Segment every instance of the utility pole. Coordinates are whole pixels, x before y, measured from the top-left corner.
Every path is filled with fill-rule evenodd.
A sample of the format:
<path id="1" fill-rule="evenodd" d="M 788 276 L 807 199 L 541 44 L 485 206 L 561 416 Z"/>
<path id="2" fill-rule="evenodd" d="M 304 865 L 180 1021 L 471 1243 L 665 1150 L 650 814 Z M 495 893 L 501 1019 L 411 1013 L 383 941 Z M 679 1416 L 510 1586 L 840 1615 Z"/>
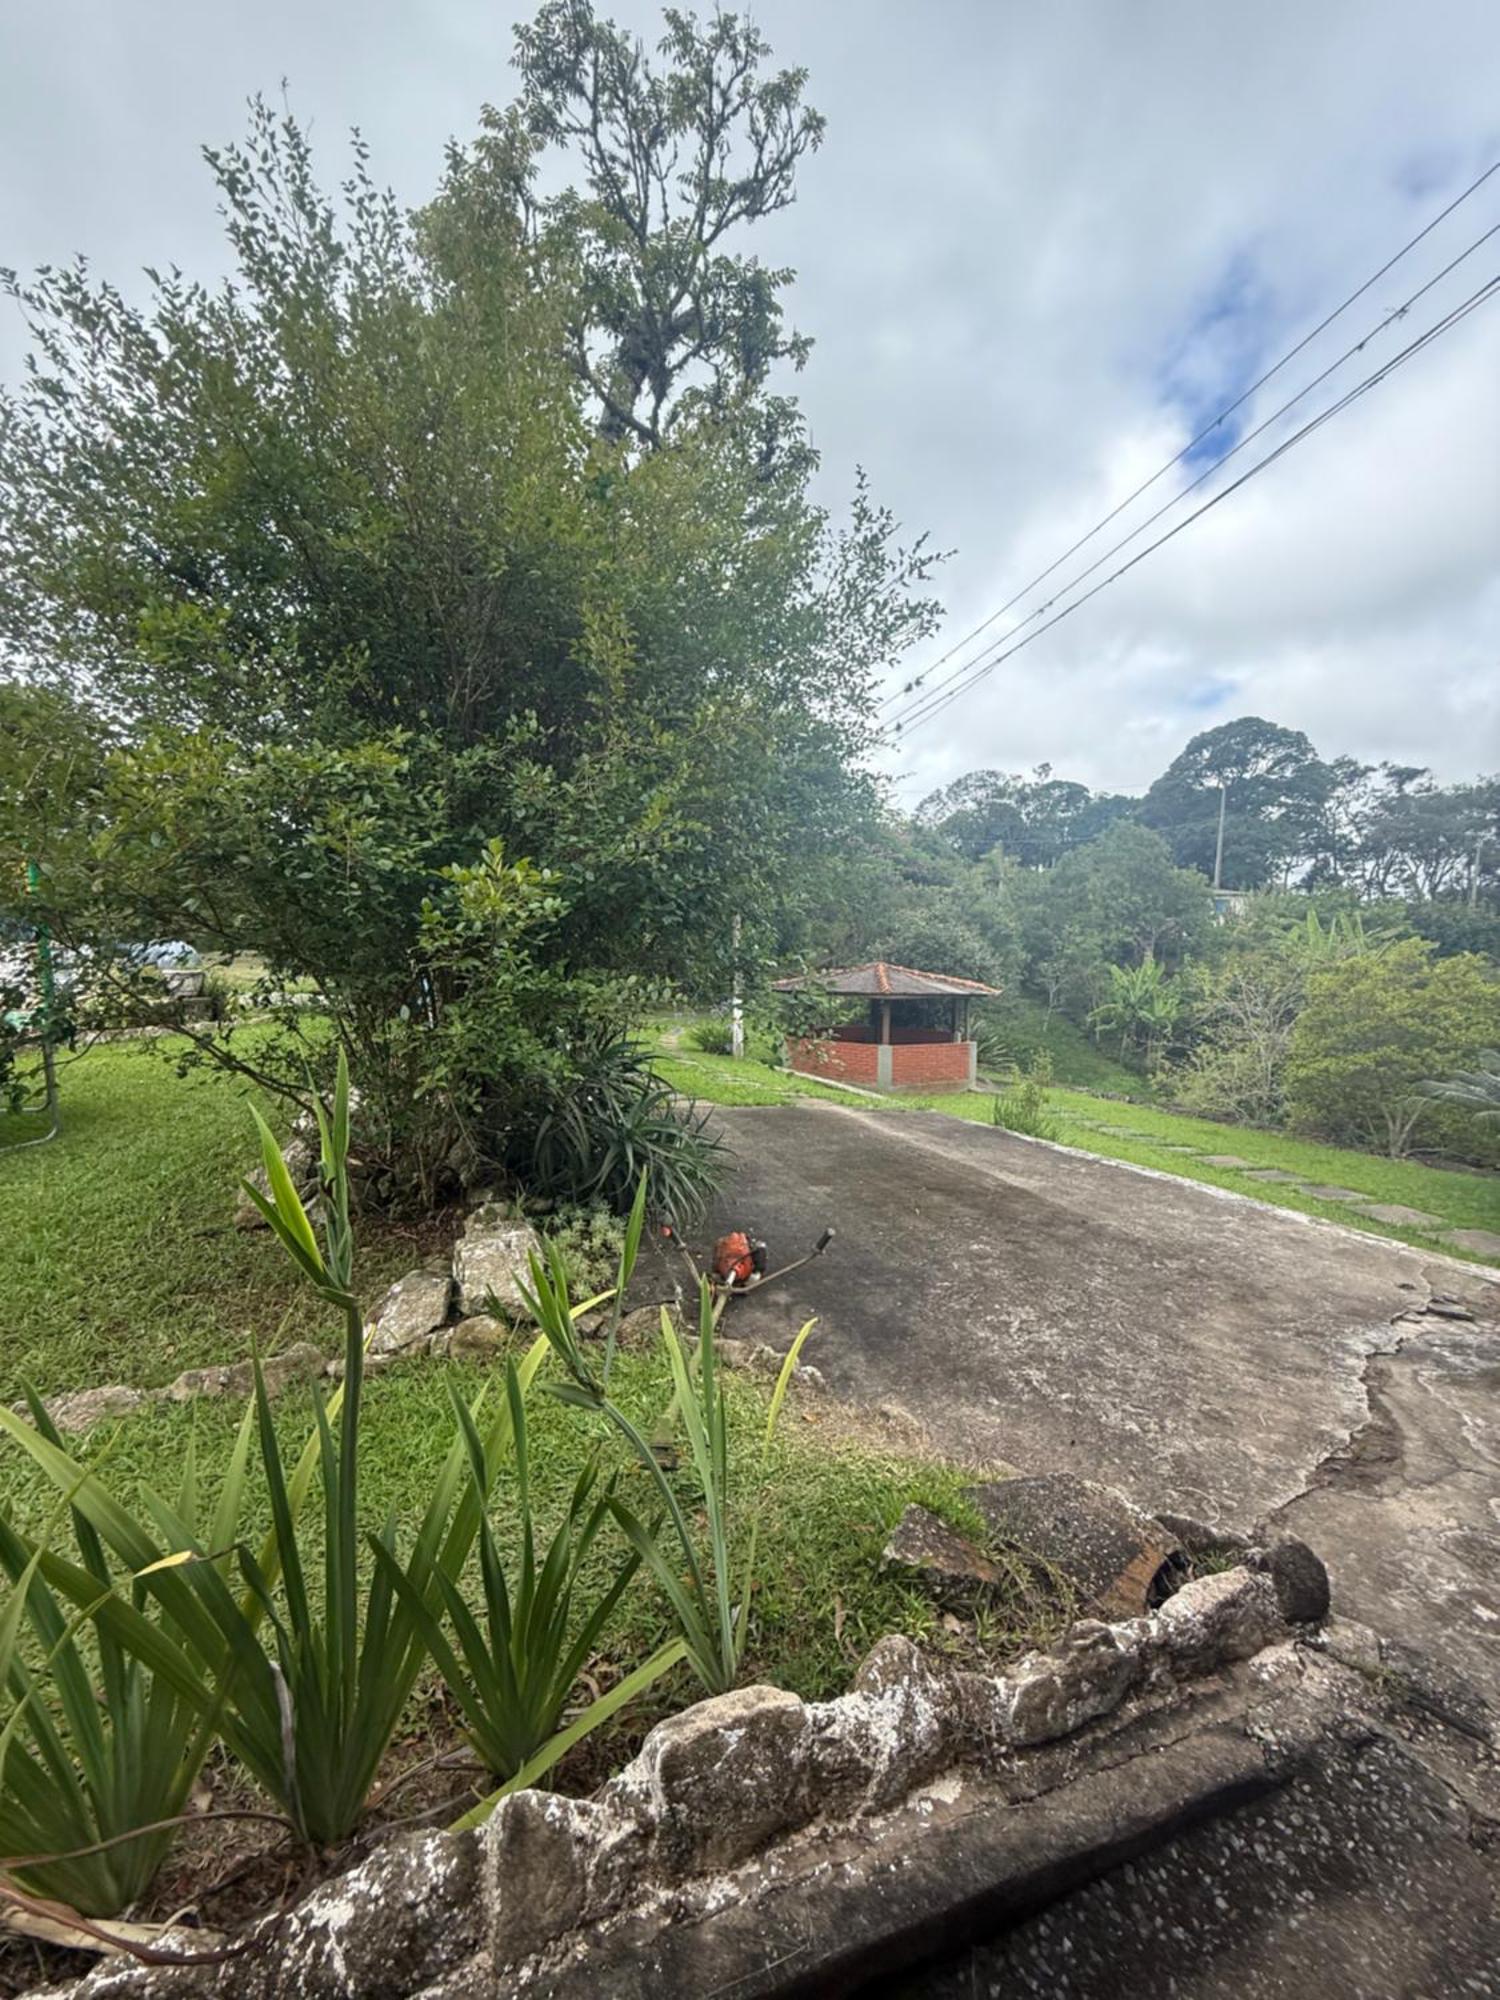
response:
<path id="1" fill-rule="evenodd" d="M 1221 883 L 1227 791 L 1226 783 L 1221 781 L 1219 786 L 1220 794 L 1216 847 L 1213 881 L 1213 888 L 1217 893 L 1221 888 Z"/>
<path id="2" fill-rule="evenodd" d="M 737 911 L 732 920 L 732 952 L 733 962 L 731 1012 L 731 1053 L 734 1058 L 744 1058 L 744 1027 L 740 962 L 741 940 L 741 916 Z"/>

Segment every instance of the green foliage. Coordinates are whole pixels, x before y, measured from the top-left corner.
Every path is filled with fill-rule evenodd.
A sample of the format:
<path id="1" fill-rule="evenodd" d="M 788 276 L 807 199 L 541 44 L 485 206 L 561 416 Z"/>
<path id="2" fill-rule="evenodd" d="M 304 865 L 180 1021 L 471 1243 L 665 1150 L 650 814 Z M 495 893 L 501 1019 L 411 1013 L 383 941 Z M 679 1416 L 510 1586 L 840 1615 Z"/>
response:
<path id="1" fill-rule="evenodd" d="M 45 911 L 63 939 L 83 946 L 182 935 L 215 956 L 254 953 L 267 968 L 256 1016 L 280 1032 L 251 1045 L 242 1022 L 187 1024 L 205 1057 L 299 1097 L 308 1062 L 325 1086 L 339 1044 L 362 1081 L 360 1156 L 374 1161 L 370 1190 L 425 1198 L 466 1163 L 510 1167 L 576 1077 L 574 1053 L 648 1003 L 656 980 L 724 991 L 732 957 L 724 911 L 745 909 L 747 964 L 788 937 L 876 810 L 864 763 L 874 682 L 935 616 L 919 590 L 931 562 L 859 488 L 841 526 L 811 498 L 812 458 L 794 405 L 766 392 L 784 280 L 718 239 L 779 207 L 818 124 L 744 24 L 676 22 L 657 66 L 573 0 L 522 32 L 522 104 L 450 155 L 436 198 L 413 216 L 375 183 L 360 145 L 340 200 L 322 193 L 305 133 L 257 104 L 246 144 L 209 153 L 236 269 L 220 290 L 161 273 L 142 308 L 72 264 L 8 283 L 30 326 L 37 366 L 0 414 L 0 668 L 57 704 L 79 755 L 46 784 Z M 662 167 L 639 235 L 621 236 L 618 147 Z M 537 147 L 561 144 L 579 161 L 586 186 L 538 196 L 530 177 Z M 651 431 L 599 421 L 604 396 Z M 23 836 L 0 808 L 0 865 Z M 689 352 L 712 380 L 672 385 Z M 333 1036 L 309 1022 L 308 987 Z"/>
<path id="2" fill-rule="evenodd" d="M 1135 966 L 1108 965 L 1106 995 L 1090 1016 L 1094 1027 L 1107 1031 L 1119 1031 L 1122 1056 L 1128 1045 L 1139 1049 L 1148 1069 L 1155 1065 L 1178 1020 L 1182 1005 L 1182 989 L 1153 956 L 1148 956 Z"/>
<path id="3" fill-rule="evenodd" d="M 1489 962 L 1470 954 L 1436 960 L 1424 939 L 1406 939 L 1379 953 L 1355 957 L 1314 971 L 1309 978 L 1307 1003 L 1293 1028 L 1287 1064 L 1287 1098 L 1293 1122 L 1302 1129 L 1379 1146 L 1397 1159 L 1408 1150 L 1419 1129 L 1446 1137 L 1453 1127 L 1440 1127 L 1440 1102 L 1422 1092 L 1427 1080 L 1471 1066 L 1482 1050 L 1500 1039 L 1500 976 Z"/>
<path id="4" fill-rule="evenodd" d="M 1253 889 L 1275 879 L 1287 866 L 1314 846 L 1335 778 L 1305 735 L 1255 717 L 1243 717 L 1196 735 L 1149 790 L 1140 810 L 1144 821 L 1169 837 L 1174 859 L 1212 878 L 1218 832 L 1221 786 L 1225 805 L 1223 883 L 1233 889 Z"/>
<path id="5" fill-rule="evenodd" d="M 1475 1067 L 1447 1079 L 1430 1082 L 1425 1088 L 1435 1099 L 1464 1106 L 1479 1120 L 1500 1120 L 1500 1049 L 1481 1050 Z"/>
<path id="6" fill-rule="evenodd" d="M 639 1556 L 624 1553 L 581 1618 L 574 1615 L 591 1549 L 608 1517 L 613 1484 L 597 1494 L 597 1467 L 587 1464 L 576 1482 L 566 1514 L 540 1559 L 535 1535 L 524 1395 L 515 1362 L 508 1362 L 504 1381 L 516 1471 L 516 1508 L 521 1540 L 519 1563 L 510 1581 L 488 1513 L 493 1474 L 483 1441 L 461 1397 L 453 1395 L 453 1407 L 468 1451 L 472 1502 L 478 1515 L 483 1624 L 470 1609 L 455 1579 L 438 1572 L 441 1609 L 453 1630 L 455 1646 L 432 1609 L 420 1575 L 412 1577 L 379 1538 L 372 1541 L 377 1564 L 413 1619 L 468 1725 L 469 1737 L 488 1770 L 505 1781 L 502 1792 L 520 1782 L 533 1783 L 565 1752 L 683 1658 L 681 1643 L 663 1646 L 606 1696 L 596 1697 L 565 1731 L 559 1729 L 564 1706 L 638 1567 Z"/>
<path id="7" fill-rule="evenodd" d="M 587 1297 L 607 1290 L 613 1278 L 624 1239 L 625 1225 L 619 1215 L 601 1203 L 589 1205 L 565 1204 L 546 1217 L 545 1226 L 549 1240 L 556 1244 L 569 1270 L 574 1297 Z"/>
<path id="8" fill-rule="evenodd" d="M 715 1351 L 717 1312 L 708 1279 L 700 1279 L 698 1343 L 690 1364 L 668 1310 L 662 1309 L 661 1332 L 673 1380 L 672 1411 L 686 1432 L 708 1544 L 705 1558 L 671 1477 L 642 1431 L 608 1394 L 608 1350 L 602 1375 L 595 1374 L 578 1343 L 568 1305 L 565 1267 L 553 1252 L 545 1264 L 533 1256 L 527 1305 L 569 1377 L 552 1388 L 561 1399 L 604 1418 L 622 1435 L 648 1479 L 665 1523 L 649 1524 L 616 1496 L 608 1497 L 610 1511 L 671 1605 L 690 1666 L 709 1693 L 725 1692 L 737 1682 L 748 1641 L 751 1597 L 757 1574 L 757 1552 L 769 1459 L 786 1390 L 814 1321 L 802 1327 L 783 1363 L 765 1420 L 757 1496 L 743 1520 L 731 1501 L 729 1408 Z M 633 1259 L 622 1258 L 616 1296 L 623 1299 Z M 635 1204 L 638 1217 L 645 1207 L 644 1180 Z"/>
<path id="9" fill-rule="evenodd" d="M 1056 1142 L 1061 1139 L 1061 1128 L 1048 1109 L 1049 1092 L 1053 1081 L 1050 1061 L 1044 1054 L 1032 1059 L 1026 1071 L 1004 1092 L 996 1095 L 993 1101 L 993 1122 L 997 1126 L 1017 1134 Z"/>
<path id="10" fill-rule="evenodd" d="M 67 1564 L 52 1551 L 50 1525 L 33 1544 L 0 1515 L 0 1558 L 12 1589 L 0 1622 L 0 1680 L 11 1706 L 0 1744 L 0 1852 L 24 1889 L 88 1915 L 117 1915 L 144 1894 L 164 1858 L 214 1735 L 212 1714 L 146 1663 L 153 1641 L 171 1646 L 174 1636 L 162 1613 L 149 1608 L 137 1586 L 130 1611 L 142 1624 L 135 1652 L 106 1619 L 94 1622 L 116 1587 L 100 1538 L 84 1510 L 69 1509 L 78 1558 Z M 179 1518 L 197 1521 L 197 1460 L 189 1447 L 175 1504 Z M 232 1471 L 216 1522 L 202 1524 L 209 1536 L 232 1532 L 236 1482 Z M 62 1443 L 39 1400 L 30 1399 L 35 1433 L 60 1454 Z M 29 1667 L 20 1641 L 23 1619 L 34 1643 Z M 47 1578 L 68 1578 L 61 1599 Z M 24 1856 L 40 1857 L 30 1868 L 19 1863 Z"/>
<path id="11" fill-rule="evenodd" d="M 579 1055 L 576 1075 L 545 1115 L 537 1132 L 528 1178 L 536 1193 L 603 1203 L 621 1214 L 627 1209 L 643 1174 L 649 1178 L 659 1213 L 682 1223 L 698 1218 L 721 1178 L 727 1161 L 723 1144 L 709 1131 L 706 1114 L 679 1108 L 673 1090 L 654 1074 L 646 1048 L 628 1036 L 601 1037 Z"/>

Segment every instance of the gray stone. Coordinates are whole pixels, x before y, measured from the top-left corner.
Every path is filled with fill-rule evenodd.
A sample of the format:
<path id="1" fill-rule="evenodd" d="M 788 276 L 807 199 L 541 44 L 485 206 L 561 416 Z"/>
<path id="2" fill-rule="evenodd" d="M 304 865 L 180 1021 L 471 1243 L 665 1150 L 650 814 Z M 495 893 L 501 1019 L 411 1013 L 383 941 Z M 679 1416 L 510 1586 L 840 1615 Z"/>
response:
<path id="1" fill-rule="evenodd" d="M 1052 1653 L 1027 1656 L 1006 1674 L 999 1688 L 1000 1714 L 997 1734 L 1014 1747 L 1032 1746 L 1070 1735 L 1093 1719 L 1111 1712 L 1146 1675 L 1149 1634 L 1143 1620 L 1139 1629 L 1130 1625 L 1113 1626 L 1095 1621 L 1078 1621 Z"/>
<path id="2" fill-rule="evenodd" d="M 883 1564 L 918 1585 L 939 1604 L 962 1611 L 970 1610 L 1006 1582 L 1005 1573 L 982 1551 L 924 1506 L 913 1503 L 906 1506 L 882 1554 Z"/>
<path id="3" fill-rule="evenodd" d="M 645 1876 L 647 1822 L 610 1804 L 524 1790 L 503 1800 L 481 1832 L 482 1876 L 489 1953 L 495 1965 L 508 1965 L 539 1951 L 584 1922 L 593 1923 L 614 1912 Z"/>
<path id="4" fill-rule="evenodd" d="M 369 1329 L 368 1350 L 371 1355 L 385 1357 L 425 1347 L 447 1318 L 452 1282 L 449 1273 L 416 1268 L 393 1283 L 375 1311 Z"/>
<path id="5" fill-rule="evenodd" d="M 1180 1551 L 1172 1534 L 1113 1489 L 1068 1473 L 985 1483 L 968 1490 L 994 1541 L 1050 1563 L 1075 1587 L 1085 1608 L 1120 1617 L 1137 1617 L 1161 1600 L 1174 1583 Z"/>
<path id="6" fill-rule="evenodd" d="M 951 1763 L 960 1750 L 969 1711 L 956 1681 L 936 1675 L 911 1640 L 893 1635 L 881 1640 L 861 1665 L 851 1694 L 809 1707 L 812 1736 L 810 1793 L 815 1809 L 826 1816 L 855 1815 L 881 1810 Z"/>
<path id="7" fill-rule="evenodd" d="M 1303 1187 L 1304 1183 L 1301 1176 L 1278 1169 L 1268 1168 L 1255 1168 L 1247 1170 L 1246 1177 L 1261 1182 Z"/>
<path id="8" fill-rule="evenodd" d="M 239 1362 L 183 1371 L 164 1392 L 166 1399 L 181 1403 L 205 1397 L 250 1395 L 254 1385 L 254 1365 L 252 1359 Z M 308 1343 L 296 1343 L 291 1347 L 263 1360 L 262 1371 L 268 1394 L 275 1396 L 293 1381 L 313 1379 L 323 1372 L 324 1358 L 319 1349 Z"/>
<path id="9" fill-rule="evenodd" d="M 117 1384 L 62 1393 L 46 1399 L 44 1405 L 56 1429 L 65 1434 L 83 1432 L 102 1420 L 129 1414 L 155 1399 L 155 1393 Z M 14 1406 L 21 1415 L 27 1415 L 26 1404 Z"/>
<path id="10" fill-rule="evenodd" d="M 1373 1203 L 1361 1201 L 1353 1205 L 1358 1212 L 1369 1218 L 1386 1225 L 1425 1229 L 1440 1226 L 1441 1218 L 1402 1204 Z"/>
<path id="11" fill-rule="evenodd" d="M 440 1351 L 454 1359 L 488 1360 L 493 1358 L 505 1348 L 511 1332 L 505 1323 L 491 1316 L 481 1314 L 464 1318 L 451 1328 L 434 1336 L 434 1351 Z"/>
<path id="12" fill-rule="evenodd" d="M 1176 1540 L 1190 1558 L 1223 1551 L 1242 1552 L 1252 1547 L 1249 1538 L 1232 1529 L 1199 1520 L 1195 1517 L 1169 1511 L 1159 1511 L 1155 1517 Z"/>
<path id="13" fill-rule="evenodd" d="M 1361 1192 L 1329 1184 L 1310 1184 L 1304 1187 L 1304 1192 L 1311 1197 L 1332 1203 L 1345 1204 L 1354 1204 L 1367 1199 Z"/>
<path id="14" fill-rule="evenodd" d="M 1205 1154 L 1200 1156 L 1204 1164 L 1222 1169 L 1248 1170 L 1253 1166 L 1252 1162 L 1232 1154 Z"/>
<path id="15" fill-rule="evenodd" d="M 1444 1242 L 1500 1263 L 1500 1233 L 1481 1229 L 1466 1229 L 1447 1230 L 1441 1238 Z"/>
<path id="16" fill-rule="evenodd" d="M 653 1728 L 635 1759 L 607 1789 L 608 1799 L 652 1822 L 654 1854 L 668 1875 L 679 1876 L 733 1865 L 781 1832 L 809 1818 L 808 1768 L 811 1731 L 808 1709 L 798 1696 L 770 1686 L 750 1686 L 699 1703 Z"/>
<path id="17" fill-rule="evenodd" d="M 541 1241 L 530 1225 L 514 1219 L 503 1203 L 484 1203 L 470 1214 L 452 1257 L 461 1315 L 472 1316 L 489 1312 L 492 1304 L 508 1317 L 518 1319 L 526 1317 L 519 1284 L 528 1280 L 530 1255 L 541 1256 Z"/>
<path id="18" fill-rule="evenodd" d="M 1275 1587 L 1268 1576 L 1240 1567 L 1190 1580 L 1155 1613 L 1151 1622 L 1164 1664 L 1177 1676 L 1209 1672 L 1225 1663 L 1247 1658 L 1283 1633 L 1283 1622 Z"/>
<path id="19" fill-rule="evenodd" d="M 1328 1615 L 1331 1599 L 1328 1571 L 1322 1561 L 1306 1543 L 1296 1536 L 1286 1535 L 1275 1540 L 1267 1551 L 1265 1560 L 1276 1591 L 1282 1617 L 1291 1624 L 1319 1623 Z"/>

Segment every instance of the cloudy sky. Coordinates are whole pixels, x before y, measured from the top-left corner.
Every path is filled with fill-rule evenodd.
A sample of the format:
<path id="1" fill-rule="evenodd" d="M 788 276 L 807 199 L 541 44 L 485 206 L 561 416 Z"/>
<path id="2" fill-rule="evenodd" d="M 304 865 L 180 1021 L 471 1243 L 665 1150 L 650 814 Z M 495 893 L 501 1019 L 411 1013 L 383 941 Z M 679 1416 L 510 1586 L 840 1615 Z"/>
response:
<path id="1" fill-rule="evenodd" d="M 928 664 L 1050 563 L 1500 155 L 1500 11 L 1492 0 L 1270 0 L 1250 9 L 1202 0 L 764 0 L 753 12 L 782 62 L 806 65 L 830 135 L 804 172 L 799 206 L 760 232 L 761 255 L 799 268 L 793 318 L 818 344 L 799 386 L 822 455 L 824 496 L 839 505 L 860 462 L 905 524 L 957 552 L 941 576 L 948 625 L 919 664 Z M 1500 296 L 1250 484 L 900 743 L 889 764 L 910 799 L 978 764 L 1021 770 L 1040 761 L 1100 787 L 1142 788 L 1195 730 L 1249 711 L 1307 730 L 1322 751 L 1430 764 L 1445 778 L 1500 768 Z M 122 285 L 151 261 L 213 276 L 223 263 L 211 192 L 195 148 L 237 135 L 247 93 L 286 89 L 337 177 L 346 128 L 362 127 L 381 175 L 412 202 L 431 191 L 444 140 L 471 132 L 479 103 L 508 97 L 511 5 L 465 0 L 10 0 L 0 13 L 0 262 L 22 268 L 82 251 Z M 1232 443 L 1500 220 L 1499 173 L 1239 413 Z M 1311 415 L 1500 270 L 1500 233 L 1298 408 Z M 990 630 L 1003 633 L 1171 494 L 1167 481 Z M 1203 498 L 1286 433 L 1284 424 L 1210 477 Z M 618 0 L 613 15 L 651 36 L 658 14 L 642 0 Z M 19 326 L 0 320 L 0 376 L 18 367 Z M 1199 451 L 1178 482 L 1212 465 Z"/>

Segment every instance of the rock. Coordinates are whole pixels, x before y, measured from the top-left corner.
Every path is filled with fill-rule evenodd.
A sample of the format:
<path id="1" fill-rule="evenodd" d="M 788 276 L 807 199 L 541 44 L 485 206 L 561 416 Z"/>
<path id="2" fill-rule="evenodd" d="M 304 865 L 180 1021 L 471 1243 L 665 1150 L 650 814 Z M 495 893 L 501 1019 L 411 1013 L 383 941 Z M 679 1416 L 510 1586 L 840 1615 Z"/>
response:
<path id="1" fill-rule="evenodd" d="M 164 1392 L 166 1399 L 180 1403 L 203 1397 L 226 1395 L 250 1395 L 254 1385 L 253 1360 L 243 1360 L 239 1362 L 183 1371 Z M 280 1353 L 269 1357 L 261 1365 L 268 1393 L 273 1397 L 293 1381 L 313 1379 L 324 1371 L 324 1358 L 320 1351 L 309 1343 L 298 1343 Z"/>
<path id="2" fill-rule="evenodd" d="M 426 1833 L 393 1838 L 352 1871 L 321 1886 L 285 1916 L 271 1918 L 265 1928 L 269 1952 L 251 1955 L 233 1966 L 235 2000 L 254 2000 L 293 1991 L 303 2000 L 404 2000 L 475 1952 L 481 1942 L 482 1912 L 477 1889 L 477 1842 L 473 1834 Z"/>
<path id="3" fill-rule="evenodd" d="M 1177 1677 L 1212 1671 L 1221 1665 L 1249 1657 L 1284 1631 L 1275 1585 L 1269 1576 L 1238 1567 L 1190 1580 L 1157 1611 L 1150 1622 L 1165 1665 Z"/>
<path id="4" fill-rule="evenodd" d="M 809 1818 L 815 1807 L 808 1794 L 808 1760 L 812 1734 L 808 1709 L 798 1696 L 770 1686 L 749 1686 L 701 1702 L 653 1728 L 636 1758 L 606 1791 L 606 1796 L 653 1823 L 653 1851 L 669 1876 L 681 1876 L 734 1865 L 785 1830 Z"/>
<path id="5" fill-rule="evenodd" d="M 1375 1631 L 1367 1625 L 1345 1617 L 1331 1617 L 1324 1623 L 1320 1637 L 1323 1647 L 1333 1658 L 1361 1672 L 1372 1674 L 1380 1669 L 1383 1657 L 1382 1641 Z"/>
<path id="6" fill-rule="evenodd" d="M 1276 1590 L 1282 1616 L 1289 1624 L 1309 1624 L 1321 1622 L 1328 1614 L 1331 1602 L 1329 1577 L 1324 1563 L 1305 1542 L 1288 1534 L 1275 1540 L 1266 1552 L 1264 1560 Z"/>
<path id="7" fill-rule="evenodd" d="M 1418 1229 L 1430 1229 L 1440 1226 L 1441 1218 L 1402 1204 L 1361 1202 L 1354 1204 L 1357 1212 L 1386 1226 L 1400 1226 Z"/>
<path id="8" fill-rule="evenodd" d="M 541 1241 L 530 1225 L 512 1218 L 505 1203 L 486 1202 L 469 1214 L 453 1256 L 453 1275 L 458 1288 L 460 1313 L 466 1317 L 489 1312 L 491 1299 L 506 1316 L 519 1320 L 526 1316 L 518 1282 L 528 1280 L 530 1255 L 541 1255 Z"/>
<path id="9" fill-rule="evenodd" d="M 156 1398 L 156 1393 L 116 1384 L 58 1394 L 45 1400 L 45 1408 L 58 1431 L 65 1434 L 81 1432 L 106 1419 L 129 1414 Z M 28 1415 L 25 1403 L 15 1406 L 20 1415 Z"/>
<path id="10" fill-rule="evenodd" d="M 482 1879 L 490 1955 L 496 1966 L 510 1964 L 539 1951 L 583 1922 L 596 1923 L 619 1907 L 629 1888 L 643 1876 L 648 1828 L 639 1818 L 610 1804 L 524 1790 L 503 1799 L 481 1833 Z"/>
<path id="11" fill-rule="evenodd" d="M 1096 1621 L 1077 1621 L 1054 1652 L 1026 1656 L 997 1683 L 1000 1737 L 1015 1748 L 1052 1741 L 1075 1732 L 1089 1721 L 1112 1711 L 1146 1674 L 1145 1634 L 1125 1625 L 1113 1626 Z"/>
<path id="12" fill-rule="evenodd" d="M 1303 1187 L 1302 1177 L 1296 1174 L 1273 1168 L 1254 1168 L 1247 1171 L 1246 1177 L 1258 1181 L 1273 1184 Z"/>
<path id="13" fill-rule="evenodd" d="M 1161 1522 L 1145 1514 L 1114 1489 L 1068 1474 L 989 1482 L 967 1490 L 995 1541 L 1052 1564 L 1072 1583 L 1085 1607 L 1112 1617 L 1142 1616 L 1174 1589 L 1186 1567 L 1178 1542 Z"/>
<path id="14" fill-rule="evenodd" d="M 293 1134 L 281 1149 L 281 1155 L 295 1186 L 304 1198 L 316 1179 L 319 1160 L 313 1145 L 294 1128 Z M 234 1226 L 244 1232 L 270 1227 L 242 1185 L 237 1192 Z M 245 1177 L 263 1196 L 269 1197 L 270 1187 L 265 1167 L 261 1164 Z"/>
<path id="15" fill-rule="evenodd" d="M 1335 1204 L 1354 1204 L 1366 1199 L 1360 1192 L 1329 1184 L 1309 1184 L 1304 1187 L 1303 1192 L 1314 1198 Z"/>
<path id="16" fill-rule="evenodd" d="M 1184 1552 L 1191 1558 L 1222 1551 L 1240 1553 L 1252 1547 L 1249 1538 L 1232 1530 L 1201 1521 L 1194 1517 L 1163 1511 L 1154 1517 L 1176 1540 Z"/>
<path id="17" fill-rule="evenodd" d="M 505 1323 L 491 1316 L 480 1314 L 461 1319 L 453 1328 L 434 1336 L 434 1351 L 440 1351 L 454 1359 L 490 1359 L 503 1350 L 509 1338 L 509 1329 Z"/>
<path id="18" fill-rule="evenodd" d="M 376 1310 L 369 1329 L 368 1351 L 372 1356 L 386 1357 L 424 1347 L 447 1318 L 452 1282 L 449 1272 L 415 1269 L 393 1283 Z"/>
<path id="19" fill-rule="evenodd" d="M 882 1563 L 916 1583 L 940 1605 L 967 1611 L 1006 1581 L 1004 1573 L 989 1557 L 925 1506 L 908 1504 L 883 1551 Z"/>
<path id="20" fill-rule="evenodd" d="M 1230 1154 L 1209 1154 L 1201 1156 L 1203 1164 L 1222 1169 L 1245 1170 L 1251 1168 L 1253 1163 L 1243 1158 Z"/>
<path id="21" fill-rule="evenodd" d="M 1500 1263 L 1500 1233 L 1481 1229 L 1466 1229 L 1447 1230 L 1441 1239 L 1447 1243 Z"/>
<path id="22" fill-rule="evenodd" d="M 950 1764 L 962 1745 L 965 1710 L 956 1680 L 937 1677 L 911 1640 L 893 1635 L 880 1641 L 862 1663 L 851 1694 L 810 1706 L 810 1796 L 813 1807 L 826 1817 L 881 1811 Z"/>

